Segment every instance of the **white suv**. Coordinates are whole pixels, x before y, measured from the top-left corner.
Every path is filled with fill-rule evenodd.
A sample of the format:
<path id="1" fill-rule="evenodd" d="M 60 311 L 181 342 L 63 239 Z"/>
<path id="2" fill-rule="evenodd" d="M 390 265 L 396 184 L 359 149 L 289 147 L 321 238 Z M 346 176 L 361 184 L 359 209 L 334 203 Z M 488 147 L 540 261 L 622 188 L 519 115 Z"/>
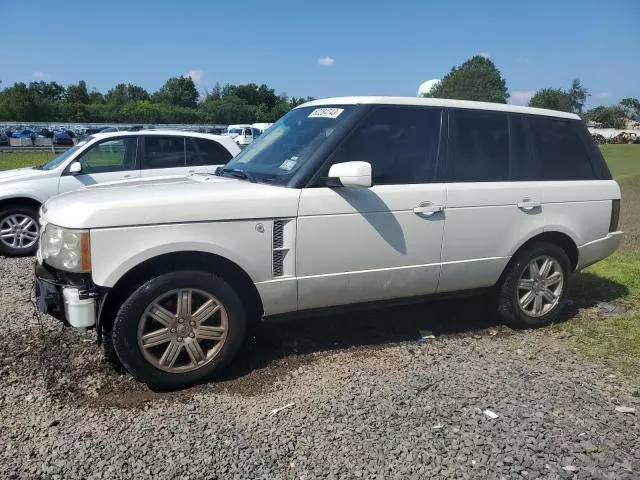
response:
<path id="1" fill-rule="evenodd" d="M 216 167 L 225 164 L 241 150 L 229 137 L 201 134 L 159 130 L 151 131 L 100 133 L 90 136 L 44 165 L 0 172 L 0 254 L 11 255 L 29 255 L 36 251 L 39 232 L 37 212 L 41 205 L 52 196 L 98 183 L 155 176 L 184 175 L 191 173 L 212 173 Z"/>
<path id="2" fill-rule="evenodd" d="M 292 110 L 215 175 L 199 175 L 146 185 L 98 187 L 56 197 L 42 207 L 43 232 L 36 270 L 38 308 L 76 327 L 96 327 L 108 355 L 141 380 L 158 387 L 173 388 L 193 384 L 220 370 L 234 357 L 250 325 L 257 319 L 314 312 L 340 306 L 412 299 L 452 292 L 493 291 L 499 317 L 518 328 L 544 325 L 558 318 L 572 273 L 609 255 L 618 247 L 622 233 L 617 230 L 620 190 L 580 118 L 572 114 L 506 105 L 435 99 L 356 97 L 313 101 Z"/>

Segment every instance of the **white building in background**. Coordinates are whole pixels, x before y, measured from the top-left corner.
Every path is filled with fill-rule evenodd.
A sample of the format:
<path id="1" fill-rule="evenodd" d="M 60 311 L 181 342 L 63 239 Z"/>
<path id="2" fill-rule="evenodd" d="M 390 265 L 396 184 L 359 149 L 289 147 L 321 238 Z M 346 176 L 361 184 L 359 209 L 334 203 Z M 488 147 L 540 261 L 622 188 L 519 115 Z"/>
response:
<path id="1" fill-rule="evenodd" d="M 434 87 L 440 83 L 440 79 L 432 79 L 424 82 L 419 86 L 417 96 L 419 97 L 423 97 L 424 95 L 429 93 Z"/>

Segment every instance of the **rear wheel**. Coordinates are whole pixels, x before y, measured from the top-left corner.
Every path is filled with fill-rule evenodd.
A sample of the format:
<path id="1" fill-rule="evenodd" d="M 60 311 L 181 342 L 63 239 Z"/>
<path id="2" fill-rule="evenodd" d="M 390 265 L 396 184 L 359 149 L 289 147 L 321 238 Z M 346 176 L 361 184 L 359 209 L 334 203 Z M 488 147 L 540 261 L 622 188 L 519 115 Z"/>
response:
<path id="1" fill-rule="evenodd" d="M 208 273 L 197 271 L 181 271 L 159 275 L 140 286 L 123 304 L 117 314 L 110 332 L 113 349 L 125 368 L 139 379 L 154 388 L 169 389 L 182 388 L 204 381 L 221 370 L 231 361 L 243 341 L 246 325 L 246 312 L 239 296 L 224 279 Z"/>
<path id="2" fill-rule="evenodd" d="M 33 255 L 37 249 L 40 230 L 38 220 L 38 214 L 36 210 L 28 207 L 18 206 L 11 206 L 0 210 L 0 252 L 6 255 L 10 256 Z"/>
<path id="3" fill-rule="evenodd" d="M 567 295 L 571 270 L 571 263 L 565 251 L 555 244 L 541 242 L 532 245 L 520 252 L 513 260 L 509 266 L 503 281 L 499 288 L 499 299 L 498 310 L 505 323 L 518 328 L 527 328 L 543 326 L 557 320 Z"/>

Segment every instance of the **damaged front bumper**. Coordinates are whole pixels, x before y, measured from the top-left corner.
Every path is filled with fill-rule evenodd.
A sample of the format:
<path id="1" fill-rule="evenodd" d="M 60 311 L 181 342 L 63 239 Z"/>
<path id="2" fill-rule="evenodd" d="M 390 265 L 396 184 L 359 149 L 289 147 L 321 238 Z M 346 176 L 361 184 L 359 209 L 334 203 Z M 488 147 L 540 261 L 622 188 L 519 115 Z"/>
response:
<path id="1" fill-rule="evenodd" d="M 35 294 L 37 308 L 39 312 L 50 315 L 67 325 L 75 328 L 84 329 L 95 327 L 100 306 L 105 296 L 92 282 L 89 274 L 73 274 L 62 272 L 45 265 L 35 264 Z"/>

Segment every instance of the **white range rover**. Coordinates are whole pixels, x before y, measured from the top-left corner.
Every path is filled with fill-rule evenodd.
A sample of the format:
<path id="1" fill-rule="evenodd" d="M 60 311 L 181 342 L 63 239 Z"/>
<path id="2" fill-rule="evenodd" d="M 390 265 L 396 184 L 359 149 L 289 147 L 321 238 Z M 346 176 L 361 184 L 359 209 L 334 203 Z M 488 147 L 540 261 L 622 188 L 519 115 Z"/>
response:
<path id="1" fill-rule="evenodd" d="M 41 208 L 42 237 L 36 269 L 37 307 L 76 328 L 96 327 L 108 358 L 118 361 L 137 378 L 159 388 L 179 388 L 198 382 L 221 370 L 234 357 L 253 321 L 291 314 L 309 314 L 323 309 L 458 292 L 493 291 L 497 312 L 504 322 L 517 327 L 536 327 L 557 319 L 566 296 L 571 273 L 606 257 L 618 247 L 622 233 L 617 229 L 621 192 L 581 120 L 574 114 L 506 105 L 436 99 L 355 97 L 313 101 L 292 110 L 216 174 L 94 187 L 52 198 Z"/>
<path id="2" fill-rule="evenodd" d="M 84 139 L 73 147 L 41 166 L 16 169 L 0 172 L 0 254 L 12 256 L 19 255 L 31 255 L 36 251 L 39 234 L 38 209 L 50 197 L 98 183 L 161 176 L 185 175 L 191 173 L 213 173 L 217 166 L 223 165 L 241 150 L 228 136 L 221 136 L 179 131 L 146 130 L 133 132 L 127 131 L 94 134 Z"/>

